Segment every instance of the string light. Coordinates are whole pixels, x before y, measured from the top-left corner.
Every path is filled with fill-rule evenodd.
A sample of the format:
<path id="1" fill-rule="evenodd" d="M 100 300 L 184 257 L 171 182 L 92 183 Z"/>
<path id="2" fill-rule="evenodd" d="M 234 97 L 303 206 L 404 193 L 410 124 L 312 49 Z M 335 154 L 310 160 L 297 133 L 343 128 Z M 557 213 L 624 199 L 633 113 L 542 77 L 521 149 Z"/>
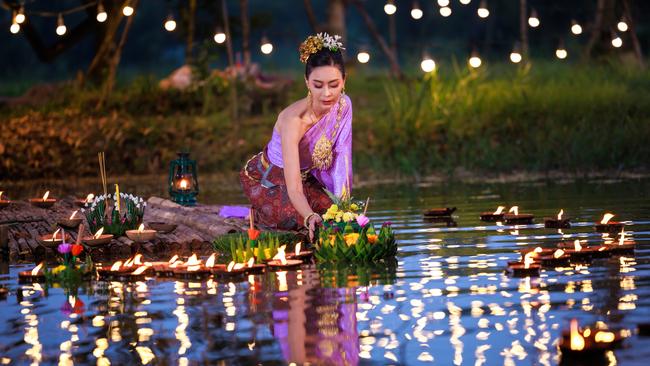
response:
<path id="1" fill-rule="evenodd" d="M 262 39 L 260 48 L 262 53 L 267 55 L 271 53 L 273 50 L 273 46 L 266 36 L 265 35 Z"/>
<path id="2" fill-rule="evenodd" d="M 96 20 L 101 23 L 105 22 L 107 19 L 107 14 L 102 3 L 100 2 L 99 2 L 97 7 L 97 11 Z"/>
<path id="3" fill-rule="evenodd" d="M 175 30 L 177 25 L 174 19 L 172 14 L 169 14 L 164 24 L 164 28 L 169 32 L 171 32 Z"/>
<path id="4" fill-rule="evenodd" d="M 540 21 L 538 17 L 537 13 L 535 9 L 533 9 L 529 18 L 528 17 L 528 22 L 529 26 L 533 28 L 537 28 L 540 24 Z"/>
<path id="5" fill-rule="evenodd" d="M 384 12 L 388 15 L 392 15 L 396 13 L 397 8 L 395 5 L 393 0 L 388 0 L 384 6 Z"/>
<path id="6" fill-rule="evenodd" d="M 357 58 L 358 62 L 363 64 L 368 63 L 370 59 L 370 55 L 368 52 L 364 51 L 361 51 L 357 54 Z"/>
<path id="7" fill-rule="evenodd" d="M 621 38 L 615 33 L 612 33 L 612 38 L 611 42 L 612 46 L 616 48 L 620 48 L 623 44 L 623 42 Z"/>
<path id="8" fill-rule="evenodd" d="M 450 2 L 449 0 L 438 0 L 437 2 L 440 7 L 445 7 L 449 6 Z"/>
<path id="9" fill-rule="evenodd" d="M 134 12 L 134 8 L 130 6 L 130 4 L 128 0 L 122 10 L 123 15 L 128 17 L 132 15 Z"/>
<path id="10" fill-rule="evenodd" d="M 441 7 L 439 10 L 441 16 L 445 17 L 449 17 L 452 13 L 452 11 L 450 7 Z"/>
<path id="11" fill-rule="evenodd" d="M 617 25 L 617 29 L 622 32 L 626 32 L 628 29 L 628 25 L 623 17 L 618 23 Z"/>
<path id="12" fill-rule="evenodd" d="M 488 9 L 487 8 L 487 4 L 485 0 L 482 0 L 479 7 L 477 10 L 477 13 L 480 18 L 486 18 L 488 17 L 490 13 Z"/>
<path id="13" fill-rule="evenodd" d="M 470 57 L 468 61 L 469 65 L 473 68 L 477 68 L 481 66 L 482 62 L 481 58 L 480 58 L 476 52 L 473 52 L 471 57 Z"/>
<path id="14" fill-rule="evenodd" d="M 464 5 L 466 5 L 470 4 L 471 0 L 460 0 L 460 3 Z"/>
<path id="15" fill-rule="evenodd" d="M 574 20 L 572 20 L 571 31 L 574 35 L 580 35 L 582 32 L 583 31 L 581 25 L 579 24 Z"/>
<path id="16" fill-rule="evenodd" d="M 14 19 L 9 29 L 12 34 L 17 34 L 20 30 L 20 26 Z"/>
<path id="17" fill-rule="evenodd" d="M 556 50 L 555 53 L 556 57 L 561 60 L 566 59 L 568 55 L 568 53 L 562 44 L 561 42 L 560 44 Z"/>
<path id="18" fill-rule="evenodd" d="M 420 8 L 418 3 L 416 2 L 414 2 L 413 7 L 411 11 L 411 17 L 416 20 L 417 20 L 421 19 L 423 15 L 423 11 Z"/>
<path id="19" fill-rule="evenodd" d="M 19 10 L 14 19 L 17 24 L 23 24 L 26 19 L 25 13 L 24 10 L 24 6 L 20 6 Z"/>
<path id="20" fill-rule="evenodd" d="M 67 30 L 66 26 L 65 26 L 62 14 L 60 14 L 58 15 L 57 26 L 56 31 L 57 35 L 61 36 L 65 34 Z"/>
<path id="21" fill-rule="evenodd" d="M 517 46 L 515 46 L 513 50 L 510 54 L 510 60 L 511 62 L 516 64 L 522 61 L 522 56 Z"/>
<path id="22" fill-rule="evenodd" d="M 428 73 L 433 72 L 436 68 L 436 64 L 434 60 L 429 56 L 425 54 L 422 61 L 420 65 L 422 70 L 426 73 Z"/>
<path id="23" fill-rule="evenodd" d="M 226 35 L 223 31 L 223 30 L 219 28 L 215 33 L 213 38 L 214 40 L 217 44 L 221 44 L 225 42 L 226 40 Z"/>

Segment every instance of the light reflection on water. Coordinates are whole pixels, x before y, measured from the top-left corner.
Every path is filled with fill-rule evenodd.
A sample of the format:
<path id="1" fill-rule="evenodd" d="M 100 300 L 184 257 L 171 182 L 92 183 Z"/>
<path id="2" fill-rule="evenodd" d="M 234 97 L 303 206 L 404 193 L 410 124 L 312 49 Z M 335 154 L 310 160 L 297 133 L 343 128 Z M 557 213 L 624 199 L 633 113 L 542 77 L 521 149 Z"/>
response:
<path id="1" fill-rule="evenodd" d="M 560 332 L 574 316 L 584 325 L 601 319 L 611 325 L 634 328 L 637 322 L 648 321 L 650 284 L 649 275 L 650 208 L 644 200 L 649 182 L 626 182 L 614 184 L 572 184 L 561 186 L 516 185 L 430 187 L 419 190 L 411 187 L 385 187 L 359 193 L 359 197 L 372 196 L 369 214 L 377 224 L 390 220 L 397 231 L 400 247 L 396 263 L 380 263 L 370 267 L 332 268 L 303 267 L 300 271 L 274 272 L 249 277 L 242 282 L 151 280 L 133 283 L 99 282 L 72 295 L 59 288 L 17 284 L 17 272 L 29 266 L 4 267 L 0 281 L 12 291 L 1 303 L 0 324 L 0 358 L 20 364 L 87 363 L 99 364 L 170 363 L 183 365 L 200 363 L 279 364 L 308 362 L 326 364 L 421 364 L 464 365 L 521 364 L 552 365 L 560 362 L 556 346 Z M 606 211 L 616 212 L 618 220 L 629 221 L 625 231 L 638 242 L 634 256 L 605 258 L 585 265 L 544 270 L 539 278 L 512 278 L 503 274 L 507 261 L 518 258 L 517 250 L 534 245 L 550 246 L 560 241 L 579 238 L 598 244 L 605 239 L 590 227 Z M 498 225 L 478 221 L 478 213 L 503 204 L 519 204 L 522 211 L 535 213 L 538 218 L 554 215 L 560 207 L 573 217 L 574 227 L 560 232 L 535 225 Z M 614 364 L 639 365 L 650 355 L 649 339 L 634 336 L 626 341 L 628 347 L 606 355 Z M 447 205 L 458 207 L 455 227 L 423 221 L 420 213 L 426 208 Z M 71 295 L 82 301 L 71 304 Z"/>

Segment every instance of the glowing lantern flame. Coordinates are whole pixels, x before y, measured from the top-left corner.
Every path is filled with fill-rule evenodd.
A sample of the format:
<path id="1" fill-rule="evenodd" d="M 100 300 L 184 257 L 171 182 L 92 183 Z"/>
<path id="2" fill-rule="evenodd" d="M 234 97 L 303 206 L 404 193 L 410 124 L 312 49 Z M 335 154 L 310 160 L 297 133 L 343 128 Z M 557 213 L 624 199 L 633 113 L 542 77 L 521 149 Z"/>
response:
<path id="1" fill-rule="evenodd" d="M 518 215 L 518 206 L 512 206 L 508 212 L 511 213 L 513 213 L 515 216 Z"/>
<path id="2" fill-rule="evenodd" d="M 528 252 L 524 257 L 524 268 L 527 269 L 531 266 L 530 265 L 534 263 L 534 261 L 533 256 L 535 255 L 534 252 Z"/>
<path id="3" fill-rule="evenodd" d="M 179 257 L 178 255 L 175 255 L 167 262 L 171 264 L 177 261 Z"/>
<path id="4" fill-rule="evenodd" d="M 58 229 L 53 233 L 51 241 L 55 241 L 58 233 L 60 232 L 60 229 Z M 63 240 L 63 233 L 61 239 Z"/>
<path id="5" fill-rule="evenodd" d="M 248 268 L 252 268 L 254 264 L 255 259 L 252 257 L 248 260 L 248 263 L 247 264 Z"/>
<path id="6" fill-rule="evenodd" d="M 235 265 L 235 263 L 236 262 L 232 261 L 228 264 L 227 269 L 227 271 L 230 272 L 232 271 Z"/>
<path id="7" fill-rule="evenodd" d="M 626 232 L 625 234 L 624 228 L 623 228 L 620 234 L 619 245 L 623 245 L 625 240 L 625 236 Z"/>
<path id="8" fill-rule="evenodd" d="M 214 264 L 216 259 L 216 255 L 214 252 L 206 261 L 205 266 L 209 268 L 215 267 L 214 266 Z"/>
<path id="9" fill-rule="evenodd" d="M 136 270 L 131 273 L 133 275 L 139 275 L 146 271 L 148 267 L 144 266 L 141 266 L 136 269 Z"/>
<path id="10" fill-rule="evenodd" d="M 585 343 L 583 336 L 579 334 L 577 320 L 572 318 L 570 325 L 570 349 L 575 351 L 579 351 L 584 349 Z"/>
<path id="11" fill-rule="evenodd" d="M 144 231 L 144 225 L 142 222 L 138 228 L 138 232 L 140 232 L 140 233 Z"/>
<path id="12" fill-rule="evenodd" d="M 141 258 L 142 258 L 142 254 L 136 254 L 136 255 L 133 260 L 133 264 L 138 265 L 142 265 Z"/>
<path id="13" fill-rule="evenodd" d="M 44 264 L 42 261 L 41 263 L 34 267 L 31 271 L 31 275 L 33 276 L 37 276 L 40 272 Z"/>
<path id="14" fill-rule="evenodd" d="M 582 249 L 582 247 L 580 243 L 580 240 L 576 239 L 574 242 L 574 247 L 575 251 L 581 251 Z"/>
<path id="15" fill-rule="evenodd" d="M 47 192 L 43 195 L 42 200 L 45 201 L 46 201 L 50 193 L 50 191 L 45 191 Z"/>
<path id="16" fill-rule="evenodd" d="M 96 239 L 100 238 L 103 233 L 104 229 L 103 227 L 101 228 L 94 234 L 93 238 Z"/>
<path id="17" fill-rule="evenodd" d="M 75 217 L 78 211 L 79 210 L 75 210 L 71 215 L 69 218 L 71 220 L 73 220 Z"/>
<path id="18" fill-rule="evenodd" d="M 562 217 L 564 213 L 563 209 L 561 209 L 558 214 L 557 216 L 557 220 L 562 220 Z"/>
<path id="19" fill-rule="evenodd" d="M 295 247 L 295 254 L 297 257 L 300 253 L 301 246 L 301 242 L 298 242 Z"/>
<path id="20" fill-rule="evenodd" d="M 605 331 L 597 331 L 594 338 L 596 342 L 600 342 L 609 343 L 613 342 L 615 339 L 615 334 L 611 332 Z"/>
<path id="21" fill-rule="evenodd" d="M 188 181 L 186 179 L 182 179 L 179 184 L 179 188 L 185 190 L 188 188 Z"/>
<path id="22" fill-rule="evenodd" d="M 607 214 L 604 214 L 603 218 L 600 222 L 600 224 L 605 225 L 609 223 L 609 221 L 616 215 L 609 213 L 605 213 Z"/>
<path id="23" fill-rule="evenodd" d="M 91 203 L 94 199 L 94 194 L 90 193 L 91 194 L 88 194 L 85 201 L 88 203 Z"/>
<path id="24" fill-rule="evenodd" d="M 553 255 L 555 259 L 562 257 L 564 254 L 565 253 L 564 250 L 560 249 L 557 249 L 554 253 Z"/>
<path id="25" fill-rule="evenodd" d="M 493 215 L 500 215 L 503 211 L 506 208 L 503 206 L 498 206 L 498 207 L 493 213 Z"/>
<path id="26" fill-rule="evenodd" d="M 121 261 L 117 261 L 111 266 L 110 271 L 118 271 L 122 265 L 122 263 Z"/>
<path id="27" fill-rule="evenodd" d="M 283 266 L 287 264 L 287 261 L 285 255 L 285 249 L 286 245 L 282 245 L 282 246 L 278 248 L 278 253 L 272 258 L 275 260 L 279 260 Z"/>

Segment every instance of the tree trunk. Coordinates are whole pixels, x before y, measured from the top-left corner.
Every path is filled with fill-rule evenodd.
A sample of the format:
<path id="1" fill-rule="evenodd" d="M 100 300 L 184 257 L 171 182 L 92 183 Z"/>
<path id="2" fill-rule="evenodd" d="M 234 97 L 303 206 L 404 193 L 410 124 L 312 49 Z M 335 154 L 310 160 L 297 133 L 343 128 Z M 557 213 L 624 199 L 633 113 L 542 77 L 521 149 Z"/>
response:
<path id="1" fill-rule="evenodd" d="M 100 85 L 104 83 L 109 73 L 110 66 L 116 46 L 116 38 L 121 22 L 124 17 L 117 1 L 105 2 L 103 3 L 108 16 L 106 21 L 100 25 L 98 29 L 96 53 L 87 70 L 85 80 L 95 85 Z"/>
<path id="2" fill-rule="evenodd" d="M 311 2 L 311 0 L 304 0 L 304 6 L 308 21 L 313 31 L 313 33 L 317 33 L 321 31 L 321 27 L 315 15 Z"/>
<path id="3" fill-rule="evenodd" d="M 526 60 L 528 59 L 528 36 L 527 13 L 527 0 L 520 0 L 520 32 L 521 50 L 523 58 Z"/>
<path id="4" fill-rule="evenodd" d="M 395 53 L 391 49 L 379 32 L 376 27 L 372 19 L 367 12 L 363 4 L 358 0 L 351 0 L 363 18 L 365 23 L 373 37 L 379 45 L 384 54 L 387 58 L 390 64 L 391 70 L 391 74 L 399 79 L 403 79 L 404 77 Z"/>
<path id="5" fill-rule="evenodd" d="M 637 36 L 636 31 L 636 21 L 632 17 L 632 13 L 630 7 L 630 0 L 622 0 L 624 15 L 629 27 L 628 31 L 632 42 L 632 46 L 634 50 L 635 55 L 638 62 L 641 67 L 645 67 L 645 65 L 640 43 Z"/>
<path id="6" fill-rule="evenodd" d="M 615 14 L 615 6 L 616 0 L 598 0 L 593 24 L 591 28 L 591 35 L 585 49 L 584 57 L 588 59 L 592 57 L 595 54 L 602 54 L 609 53 L 611 50 L 610 41 L 611 43 L 611 30 L 616 21 Z"/>
<path id="7" fill-rule="evenodd" d="M 226 35 L 226 43 L 228 58 L 229 65 L 231 69 L 234 69 L 235 64 L 232 43 L 229 20 L 228 15 L 228 10 L 226 0 L 222 0 L 222 12 L 224 27 L 224 31 Z M 238 116 L 239 107 L 238 106 L 238 97 L 237 92 L 236 83 L 233 83 L 230 88 L 231 109 L 231 113 L 233 121 L 235 121 L 234 125 L 235 133 L 237 133 L 239 129 Z"/>
<path id="8" fill-rule="evenodd" d="M 250 24 L 248 10 L 248 0 L 240 0 L 241 17 L 242 35 L 242 45 L 244 64 L 247 68 L 251 62 L 251 54 L 249 42 L 250 40 Z"/>
<path id="9" fill-rule="evenodd" d="M 195 28 L 195 20 L 197 4 L 197 0 L 189 0 L 187 20 L 186 50 L 185 51 L 185 64 L 189 65 L 193 65 L 194 61 L 193 48 Z"/>
<path id="10" fill-rule="evenodd" d="M 328 32 L 333 35 L 341 35 L 344 44 L 347 43 L 347 39 L 345 19 L 345 4 L 344 0 L 329 0 L 328 5 Z"/>

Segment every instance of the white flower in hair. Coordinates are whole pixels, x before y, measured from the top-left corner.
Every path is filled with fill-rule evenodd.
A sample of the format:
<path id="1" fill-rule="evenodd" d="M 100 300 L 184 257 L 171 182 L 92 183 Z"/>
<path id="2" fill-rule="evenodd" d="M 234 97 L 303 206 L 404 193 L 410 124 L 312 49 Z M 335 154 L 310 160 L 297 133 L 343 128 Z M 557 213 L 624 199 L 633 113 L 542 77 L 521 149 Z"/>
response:
<path id="1" fill-rule="evenodd" d="M 332 51 L 343 50 L 345 50 L 341 41 L 339 40 L 342 38 L 340 35 L 336 35 L 332 36 L 325 32 L 323 32 L 318 34 L 318 36 L 321 40 L 323 42 L 323 46 L 328 49 Z"/>

